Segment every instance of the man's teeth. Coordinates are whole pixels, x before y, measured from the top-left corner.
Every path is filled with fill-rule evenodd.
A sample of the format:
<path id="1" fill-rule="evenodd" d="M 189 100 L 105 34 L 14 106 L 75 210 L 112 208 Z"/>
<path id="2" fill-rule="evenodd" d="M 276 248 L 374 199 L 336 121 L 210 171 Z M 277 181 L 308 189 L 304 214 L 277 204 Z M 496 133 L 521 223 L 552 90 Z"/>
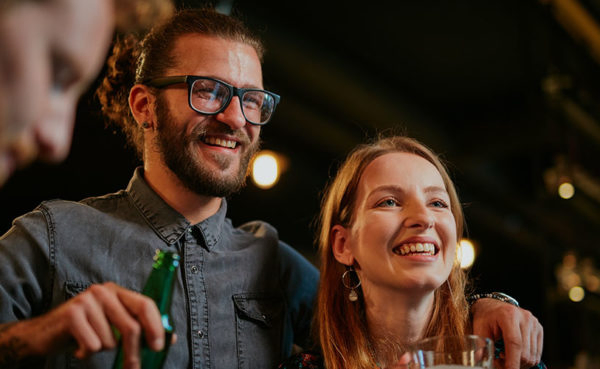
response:
<path id="1" fill-rule="evenodd" d="M 427 255 L 435 255 L 435 248 L 434 244 L 430 243 L 409 243 L 396 248 L 393 251 L 397 254 L 401 255 L 405 255 L 415 253 Z"/>
<path id="2" fill-rule="evenodd" d="M 211 145 L 224 147 L 228 148 L 232 148 L 232 149 L 236 147 L 236 141 L 228 140 L 212 137 L 205 137 L 204 142 Z"/>

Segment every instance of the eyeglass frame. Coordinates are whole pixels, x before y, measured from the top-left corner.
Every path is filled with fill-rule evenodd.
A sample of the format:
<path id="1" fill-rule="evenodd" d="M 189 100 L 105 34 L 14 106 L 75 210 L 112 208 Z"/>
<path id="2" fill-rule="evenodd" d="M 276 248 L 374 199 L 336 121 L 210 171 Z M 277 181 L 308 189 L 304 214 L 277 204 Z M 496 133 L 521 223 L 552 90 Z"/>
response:
<path id="1" fill-rule="evenodd" d="M 240 102 L 241 111 L 246 121 L 251 124 L 261 126 L 267 124 L 271 119 L 280 100 L 280 96 L 272 92 L 266 90 L 255 88 L 238 88 L 221 80 L 210 77 L 191 75 L 181 75 L 177 76 L 169 76 L 152 78 L 145 81 L 141 84 L 161 89 L 175 84 L 186 83 L 188 86 L 188 103 L 191 109 L 201 114 L 210 115 L 216 115 L 224 111 L 230 104 L 234 96 L 237 96 Z M 194 82 L 201 79 L 210 80 L 219 83 L 227 87 L 230 93 L 227 100 L 220 109 L 212 113 L 201 111 L 193 106 L 192 101 L 192 89 Z M 259 123 L 253 122 L 248 119 L 245 114 L 242 100 L 243 94 L 248 91 L 256 91 L 263 92 L 273 97 L 274 101 L 271 115 L 265 122 Z"/>

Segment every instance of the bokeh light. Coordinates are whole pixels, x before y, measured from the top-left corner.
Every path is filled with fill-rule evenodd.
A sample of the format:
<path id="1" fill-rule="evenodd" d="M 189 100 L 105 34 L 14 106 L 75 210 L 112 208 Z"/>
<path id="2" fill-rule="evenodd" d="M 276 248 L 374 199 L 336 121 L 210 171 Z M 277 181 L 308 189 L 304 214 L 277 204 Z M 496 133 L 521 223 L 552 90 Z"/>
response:
<path id="1" fill-rule="evenodd" d="M 574 186 L 569 182 L 564 182 L 559 185 L 558 189 L 558 193 L 561 198 L 565 199 L 569 199 L 573 197 L 575 192 Z"/>
<path id="2" fill-rule="evenodd" d="M 472 266 L 474 262 L 475 258 L 475 248 L 473 244 L 470 240 L 466 239 L 460 239 L 458 251 L 459 253 L 458 255 L 460 259 L 460 265 L 462 269 L 466 269 Z"/>
<path id="3" fill-rule="evenodd" d="M 252 178 L 257 187 L 264 189 L 268 189 L 274 186 L 277 182 L 279 178 L 279 165 L 276 157 L 273 153 L 267 152 L 260 152 L 254 159 L 252 167 Z"/>
<path id="4" fill-rule="evenodd" d="M 575 302 L 579 302 L 583 300 L 585 296 L 585 292 L 583 288 L 579 286 L 575 286 L 570 289 L 568 294 L 571 301 Z"/>

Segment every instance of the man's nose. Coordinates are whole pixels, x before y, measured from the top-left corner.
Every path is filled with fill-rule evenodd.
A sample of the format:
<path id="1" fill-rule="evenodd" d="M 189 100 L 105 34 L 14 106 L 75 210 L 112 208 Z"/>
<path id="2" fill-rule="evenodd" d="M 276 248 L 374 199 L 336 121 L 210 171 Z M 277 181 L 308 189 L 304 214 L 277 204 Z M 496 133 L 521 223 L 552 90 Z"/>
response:
<path id="1" fill-rule="evenodd" d="M 229 103 L 229 104 L 221 113 L 217 114 L 216 118 L 221 122 L 227 124 L 232 130 L 236 130 L 240 129 L 246 125 L 247 123 L 242 111 L 239 97 L 234 96 Z"/>

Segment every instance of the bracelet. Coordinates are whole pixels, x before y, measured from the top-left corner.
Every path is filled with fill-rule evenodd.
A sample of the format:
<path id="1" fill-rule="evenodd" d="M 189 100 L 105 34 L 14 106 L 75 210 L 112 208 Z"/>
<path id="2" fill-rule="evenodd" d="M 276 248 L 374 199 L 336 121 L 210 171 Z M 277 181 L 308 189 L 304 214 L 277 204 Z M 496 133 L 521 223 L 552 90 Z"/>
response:
<path id="1" fill-rule="evenodd" d="M 478 299 L 485 298 L 490 298 L 514 305 L 514 306 L 519 307 L 518 301 L 512 297 L 504 293 L 500 292 L 493 292 L 489 293 L 483 293 L 473 294 L 466 297 L 469 307 L 473 305 Z"/>

